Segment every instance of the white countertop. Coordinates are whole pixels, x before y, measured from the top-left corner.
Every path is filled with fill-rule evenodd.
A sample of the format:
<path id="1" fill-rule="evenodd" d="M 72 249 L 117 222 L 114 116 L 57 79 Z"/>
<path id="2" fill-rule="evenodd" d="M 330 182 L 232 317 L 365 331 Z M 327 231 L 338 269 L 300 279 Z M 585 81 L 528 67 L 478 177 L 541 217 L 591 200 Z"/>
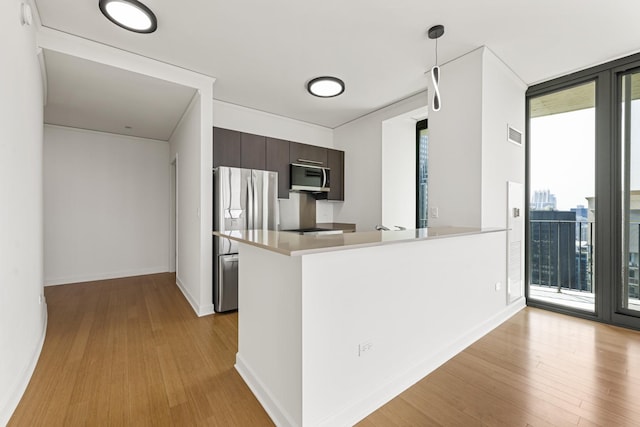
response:
<path id="1" fill-rule="evenodd" d="M 289 256 L 295 256 L 333 251 L 353 249 L 360 247 L 367 247 L 398 243 L 446 238 L 494 232 L 506 231 L 506 229 L 498 228 L 452 227 L 432 227 L 422 229 L 395 231 L 371 231 L 340 234 L 316 235 L 304 235 L 288 232 L 281 232 L 269 230 L 246 230 L 223 232 L 214 231 L 213 235 L 226 238 Z"/>

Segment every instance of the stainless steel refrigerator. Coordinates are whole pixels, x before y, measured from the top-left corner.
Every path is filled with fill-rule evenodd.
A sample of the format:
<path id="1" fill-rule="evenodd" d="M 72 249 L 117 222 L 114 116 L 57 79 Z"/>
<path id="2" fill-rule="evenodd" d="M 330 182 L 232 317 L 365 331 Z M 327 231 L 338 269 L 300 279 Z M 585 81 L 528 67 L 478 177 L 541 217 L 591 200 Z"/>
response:
<path id="1" fill-rule="evenodd" d="M 277 203 L 278 179 L 277 172 L 225 167 L 214 168 L 213 177 L 214 198 L 213 215 L 213 227 L 215 231 L 231 232 L 239 230 L 266 229 L 276 230 L 278 223 L 278 208 Z M 215 312 L 223 312 L 238 309 L 238 243 L 230 239 L 214 236 L 213 247 L 213 300 Z"/>

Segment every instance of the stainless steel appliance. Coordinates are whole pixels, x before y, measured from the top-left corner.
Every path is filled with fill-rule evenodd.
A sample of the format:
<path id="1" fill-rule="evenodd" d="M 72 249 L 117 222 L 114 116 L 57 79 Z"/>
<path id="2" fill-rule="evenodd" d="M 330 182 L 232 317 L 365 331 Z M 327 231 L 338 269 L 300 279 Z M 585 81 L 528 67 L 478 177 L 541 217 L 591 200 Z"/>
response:
<path id="1" fill-rule="evenodd" d="M 240 230 L 263 229 L 277 230 L 278 219 L 277 196 L 278 187 L 277 182 L 278 177 L 276 172 L 225 167 L 214 168 L 213 177 L 214 194 L 213 219 L 213 227 L 214 231 L 232 232 Z M 229 239 L 214 236 L 213 249 L 213 295 L 214 311 L 223 312 L 238 309 L 238 243 Z"/>
<path id="2" fill-rule="evenodd" d="M 327 193 L 330 191 L 330 169 L 322 166 L 300 164 L 296 163 L 292 163 L 290 166 L 290 189 L 293 191 L 303 191 Z"/>

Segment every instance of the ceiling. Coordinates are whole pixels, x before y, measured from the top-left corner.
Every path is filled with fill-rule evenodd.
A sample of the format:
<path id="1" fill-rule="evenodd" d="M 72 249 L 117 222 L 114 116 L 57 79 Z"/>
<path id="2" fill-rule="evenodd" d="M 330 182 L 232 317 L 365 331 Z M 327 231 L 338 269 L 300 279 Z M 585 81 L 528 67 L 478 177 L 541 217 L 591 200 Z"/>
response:
<path id="1" fill-rule="evenodd" d="M 44 110 L 44 123 L 168 141 L 195 93 L 195 89 L 132 72 L 49 50 L 44 50 L 46 67 L 47 83 L 47 98 Z"/>
<path id="2" fill-rule="evenodd" d="M 596 95 L 596 86 L 594 81 L 586 83 L 532 98 L 531 97 L 529 106 L 530 110 L 529 115 L 533 118 L 569 112 L 595 107 Z M 630 99 L 635 100 L 640 99 L 640 74 L 631 74 L 629 83 Z"/>
<path id="3" fill-rule="evenodd" d="M 483 45 L 487 46 L 528 85 L 640 51 L 636 17 L 640 15 L 640 2 L 592 0 L 493 0 L 489 3 L 472 0 L 399 0 L 326 0 L 312 3 L 293 0 L 252 1 L 188 0 L 177 1 L 143 0 L 158 16 L 158 30 L 151 34 L 136 34 L 115 26 L 101 15 L 96 1 L 58 0 L 36 0 L 43 26 L 69 33 L 214 77 L 214 98 L 228 102 L 332 128 L 424 90 L 429 76 L 424 74 L 435 62 L 435 42 L 427 38 L 428 27 L 442 23 L 447 30 L 438 43 L 438 60 L 441 65 Z M 305 89 L 306 81 L 321 75 L 333 75 L 345 81 L 347 90 L 337 98 L 323 99 L 310 96 Z"/>

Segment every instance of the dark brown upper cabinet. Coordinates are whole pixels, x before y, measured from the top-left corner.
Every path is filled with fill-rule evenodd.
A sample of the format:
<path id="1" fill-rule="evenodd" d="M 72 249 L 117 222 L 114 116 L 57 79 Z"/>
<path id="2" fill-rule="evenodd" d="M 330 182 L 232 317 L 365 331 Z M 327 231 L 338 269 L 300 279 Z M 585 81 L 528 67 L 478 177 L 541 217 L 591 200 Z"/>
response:
<path id="1" fill-rule="evenodd" d="M 290 145 L 290 162 L 293 163 L 308 164 L 322 166 L 327 166 L 327 149 L 325 148 L 301 143 L 291 142 Z"/>
<path id="2" fill-rule="evenodd" d="M 241 132 L 213 127 L 213 167 L 223 166 L 236 167 L 241 167 Z"/>
<path id="3" fill-rule="evenodd" d="M 327 164 L 330 171 L 330 191 L 328 195 L 328 200 L 340 201 L 344 201 L 344 152 L 342 151 L 331 149 L 327 149 Z"/>
<path id="4" fill-rule="evenodd" d="M 241 133 L 241 167 L 248 169 L 266 170 L 266 137 L 247 133 Z"/>
<path id="5" fill-rule="evenodd" d="M 331 169 L 330 191 L 327 200 L 344 201 L 344 152 L 317 146 L 246 133 L 222 128 L 213 127 L 213 167 L 224 166 L 273 171 L 278 172 L 278 198 L 289 199 L 290 173 L 290 163 L 297 163 L 327 167 Z"/>
<path id="6" fill-rule="evenodd" d="M 278 198 L 288 199 L 289 197 L 290 172 L 289 163 L 289 155 L 290 145 L 289 141 L 266 137 L 266 170 L 278 172 Z"/>

